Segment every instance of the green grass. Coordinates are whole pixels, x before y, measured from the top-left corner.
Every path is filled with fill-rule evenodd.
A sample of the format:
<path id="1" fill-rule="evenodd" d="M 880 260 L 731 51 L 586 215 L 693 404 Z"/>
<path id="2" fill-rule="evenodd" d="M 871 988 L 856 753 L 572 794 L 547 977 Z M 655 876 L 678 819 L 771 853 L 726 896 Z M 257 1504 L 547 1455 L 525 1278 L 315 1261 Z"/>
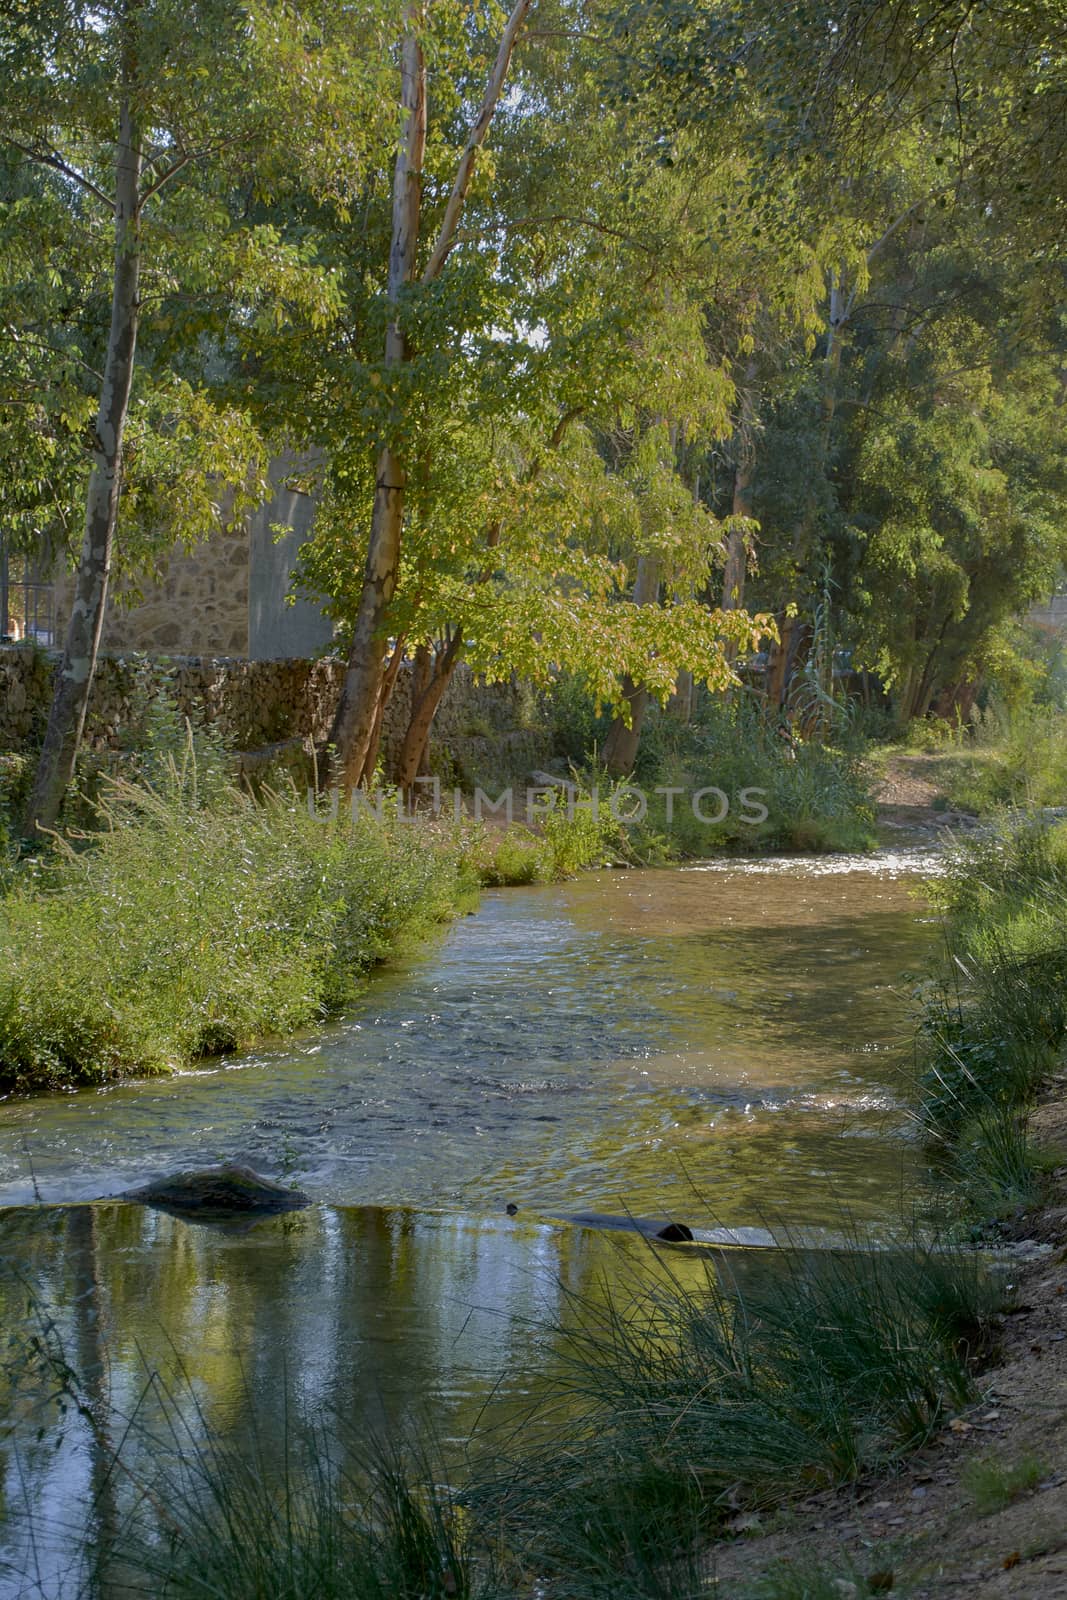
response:
<path id="1" fill-rule="evenodd" d="M 961 1210 L 980 1222 L 1008 1217 L 1041 1198 L 1044 1162 L 1029 1138 L 1029 1114 L 1044 1081 L 1058 1063 L 1067 1032 L 1067 828 L 1007 822 L 984 837 L 959 845 L 947 858 L 945 874 L 929 887 L 945 918 L 946 950 L 942 970 L 924 995 L 917 1039 L 919 1121 Z"/>
<path id="2" fill-rule="evenodd" d="M 742 1294 L 723 1285 L 710 1270 L 703 1285 L 686 1288 L 670 1277 L 628 1299 L 618 1288 L 600 1306 L 580 1305 L 565 1337 L 569 1358 L 564 1390 L 577 1418 L 540 1456 L 534 1450 L 474 1488 L 474 1507 L 528 1552 L 537 1572 L 565 1572 L 573 1585 L 559 1594 L 609 1594 L 611 1574 L 645 1582 L 658 1571 L 666 1593 L 689 1592 L 700 1576 L 693 1557 L 741 1509 L 765 1509 L 885 1467 L 932 1437 L 950 1414 L 975 1399 L 975 1372 L 1000 1298 L 970 1251 L 909 1244 L 884 1252 L 795 1253 L 770 1265 L 762 1284 Z"/>
<path id="3" fill-rule="evenodd" d="M 476 826 L 468 832 L 464 858 L 475 876 L 484 886 L 514 886 L 561 881 L 586 868 L 602 864 L 618 855 L 621 843 L 619 826 L 607 812 L 595 817 L 584 794 L 569 809 L 564 799 L 549 795 L 541 797 L 533 829 L 514 822 L 505 831 Z"/>
<path id="4" fill-rule="evenodd" d="M 895 753 L 925 756 L 921 774 L 937 785 L 946 806 L 989 816 L 1004 808 L 1055 807 L 1067 803 L 1067 712 L 1042 704 L 1008 710 L 993 704 L 970 722 L 955 725 L 934 716 L 912 725 L 896 746 L 883 746 L 876 756 L 882 762 Z"/>
<path id="5" fill-rule="evenodd" d="M 470 1455 L 475 1474 L 461 1489 L 426 1448 L 359 1435 L 359 1418 L 254 1425 L 237 1441 L 216 1436 L 191 1387 L 176 1400 L 156 1379 L 151 1433 L 134 1417 L 121 1427 L 98 1429 L 98 1447 L 119 1452 L 111 1476 L 134 1485 L 136 1508 L 100 1560 L 106 1573 L 112 1557 L 137 1591 L 177 1600 L 532 1600 L 703 1600 L 715 1592 L 711 1540 L 726 1531 L 740 1509 L 783 1506 L 819 1487 L 863 1476 L 923 1442 L 975 1394 L 974 1371 L 997 1300 L 973 1253 L 906 1244 L 891 1252 L 788 1255 L 769 1264 L 766 1276 L 743 1294 L 709 1274 L 704 1284 L 684 1289 L 665 1271 L 655 1287 L 573 1306 L 567 1372 L 549 1396 L 553 1432 L 519 1430 L 516 1457 Z M 799 1561 L 778 1564 L 763 1574 L 748 1600 L 819 1600 L 844 1573 Z M 50 1357 L 75 1408 L 81 1394 L 60 1350 Z M 1011 1492 L 1023 1492 L 1024 1476 L 1014 1473 Z"/>
<path id="6" fill-rule="evenodd" d="M 349 1001 L 363 972 L 449 915 L 470 885 L 460 866 L 458 848 L 447 836 L 401 826 L 390 828 L 365 815 L 354 823 L 313 818 L 294 790 L 253 798 L 214 785 L 204 803 L 195 791 L 195 773 L 174 771 L 170 785 L 156 789 L 119 780 L 111 782 L 103 829 L 73 848 L 57 847 L 49 857 L 24 863 L 0 908 L 0 1084 L 22 1089 L 101 1081 L 121 1074 L 159 1071 L 312 1024 Z"/>
<path id="7" fill-rule="evenodd" d="M 483 1545 L 455 1495 L 419 1450 L 407 1455 L 372 1438 L 358 1444 L 339 1463 L 336 1439 L 319 1426 L 307 1432 L 286 1426 L 284 1448 L 271 1451 L 258 1440 L 244 1448 L 224 1446 L 204 1431 L 198 1408 L 192 1420 L 172 1408 L 169 1431 L 154 1444 L 161 1466 L 146 1484 L 141 1514 L 121 1531 L 113 1555 L 134 1581 L 134 1592 L 157 1595 L 162 1600 L 444 1600 L 504 1600 L 491 1549 Z"/>
<path id="8" fill-rule="evenodd" d="M 870 1574 L 863 1572 L 854 1562 L 844 1561 L 830 1562 L 811 1556 L 775 1560 L 751 1585 L 746 1585 L 739 1600 L 859 1600 L 873 1593 L 883 1592 L 882 1585 L 896 1593 L 900 1593 L 888 1569 L 872 1568 Z"/>
<path id="9" fill-rule="evenodd" d="M 1035 1490 L 1047 1473 L 1047 1468 L 1032 1455 L 1026 1455 L 1011 1463 L 1005 1462 L 995 1456 L 989 1455 L 967 1462 L 961 1474 L 961 1484 L 976 1512 L 983 1517 L 994 1514 Z"/>

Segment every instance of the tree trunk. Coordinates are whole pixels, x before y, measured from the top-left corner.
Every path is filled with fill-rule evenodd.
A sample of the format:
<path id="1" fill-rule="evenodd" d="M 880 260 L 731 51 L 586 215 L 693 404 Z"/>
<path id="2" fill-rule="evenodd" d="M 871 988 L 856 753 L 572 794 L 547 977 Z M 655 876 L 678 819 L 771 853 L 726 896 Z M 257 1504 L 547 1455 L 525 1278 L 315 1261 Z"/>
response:
<path id="1" fill-rule="evenodd" d="M 635 764 L 648 697 L 647 689 L 627 675 L 623 679 L 623 692 L 630 709 L 629 726 L 621 716 L 616 718 L 605 740 L 602 755 L 609 772 L 617 776 L 625 776 L 631 772 Z M 658 562 L 651 556 L 641 556 L 638 561 L 633 597 L 634 605 L 656 604 L 659 592 Z"/>
<path id="2" fill-rule="evenodd" d="M 766 683 L 766 698 L 769 708 L 775 712 L 781 709 L 785 700 L 793 646 L 793 633 L 797 619 L 782 615 L 779 620 L 778 627 L 779 639 L 772 649 L 768 663 Z"/>
<path id="3" fill-rule="evenodd" d="M 422 769 L 433 719 L 461 658 L 464 643 L 462 629 L 457 628 L 433 660 L 430 672 L 421 683 L 413 684 L 412 706 L 408 726 L 394 773 L 395 782 L 401 789 L 408 790 Z"/>
<path id="4" fill-rule="evenodd" d="M 693 672 L 683 668 L 678 674 L 674 692 L 668 704 L 668 712 L 684 724 L 689 724 L 693 718 L 694 686 Z"/>
<path id="5" fill-rule="evenodd" d="M 407 474 L 395 441 L 386 441 L 379 455 L 367 561 L 346 674 L 331 733 L 339 779 L 347 791 L 364 780 L 385 667 L 387 613 L 398 582 Z M 405 37 L 402 48 L 402 106 L 407 114 L 394 168 L 393 226 L 388 283 L 388 297 L 395 306 L 404 288 L 414 281 L 421 221 L 421 180 L 427 133 L 426 68 L 417 28 L 421 8 L 411 2 L 405 7 Z M 516 0 L 503 32 L 483 101 L 461 156 L 440 229 L 421 281 L 426 286 L 438 277 L 452 249 L 473 176 L 477 152 L 483 144 L 500 99 L 514 47 L 532 0 Z M 387 328 L 386 367 L 402 368 L 412 354 L 396 319 Z"/>
<path id="6" fill-rule="evenodd" d="M 845 300 L 843 271 L 830 272 L 827 341 L 822 366 L 818 446 L 809 476 L 809 492 L 794 531 L 793 564 L 803 578 L 811 558 L 817 508 L 815 484 L 825 473 L 828 465 L 836 407 L 844 330 L 849 318 L 849 302 Z M 779 616 L 779 643 L 772 649 L 767 678 L 767 698 L 771 709 L 780 709 L 786 701 L 791 667 L 798 652 L 798 619 L 786 617 L 784 613 Z"/>
<path id="7" fill-rule="evenodd" d="M 386 714 L 404 657 L 404 639 L 403 635 L 396 640 L 388 665 L 383 674 L 376 705 L 372 731 L 359 781 L 362 786 L 370 788 L 377 763 Z"/>
<path id="8" fill-rule="evenodd" d="M 330 737 L 336 752 L 339 779 L 347 791 L 357 786 L 364 774 L 379 705 L 387 646 L 385 622 L 398 579 L 407 471 L 391 442 L 386 443 L 378 454 L 371 526 L 362 589 L 343 687 Z M 394 307 L 415 276 L 421 214 L 422 172 L 426 139 L 426 70 L 421 44 L 415 30 L 416 10 L 410 5 L 404 14 L 408 31 L 402 46 L 402 103 L 406 118 L 395 161 L 392 209 L 392 231 L 387 294 Z M 410 359 L 410 348 L 396 317 L 388 325 L 384 356 L 388 368 L 399 369 Z"/>
<path id="9" fill-rule="evenodd" d="M 123 435 L 134 369 L 139 316 L 140 232 L 140 187 L 143 159 L 140 129 L 128 98 L 120 106 L 116 160 L 115 241 L 111 322 L 95 425 L 93 460 L 87 493 L 83 542 L 64 652 L 25 820 L 26 835 L 54 826 L 75 768 L 100 646 L 121 492 Z"/>
<path id="10" fill-rule="evenodd" d="M 742 608 L 748 560 L 748 533 L 736 523 L 753 518 L 752 491 L 755 473 L 754 422 L 751 386 L 755 377 L 755 363 L 749 360 L 745 374 L 745 386 L 741 392 L 741 409 L 734 435 L 735 470 L 731 510 L 732 523 L 728 533 L 721 608 L 725 611 Z M 736 657 L 738 647 L 730 640 L 726 646 L 726 657 L 731 663 Z"/>

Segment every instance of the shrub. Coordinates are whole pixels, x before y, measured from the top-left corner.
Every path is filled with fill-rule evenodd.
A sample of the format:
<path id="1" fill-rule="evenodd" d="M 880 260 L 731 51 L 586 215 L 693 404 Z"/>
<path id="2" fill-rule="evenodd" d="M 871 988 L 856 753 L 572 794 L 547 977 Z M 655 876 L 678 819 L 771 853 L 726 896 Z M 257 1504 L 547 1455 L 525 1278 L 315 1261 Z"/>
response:
<path id="1" fill-rule="evenodd" d="M 445 838 L 402 827 L 390 829 L 364 814 L 352 825 L 312 817 L 293 790 L 255 800 L 229 789 L 196 804 L 196 774 L 172 767 L 169 785 L 158 790 L 119 779 L 109 783 L 103 831 L 25 872 L 4 898 L 0 945 L 0 1077 L 22 1088 L 159 1070 L 308 1024 L 348 1001 L 362 971 L 417 933 L 450 913 L 463 886 L 456 850 Z"/>
<path id="2" fill-rule="evenodd" d="M 1067 714 L 1051 713 L 1047 707 L 1032 707 L 1012 714 L 994 710 L 977 725 L 972 736 L 972 753 L 964 757 L 953 767 L 948 792 L 953 805 L 985 812 L 1000 806 L 1057 806 L 1067 803 Z"/>
<path id="3" fill-rule="evenodd" d="M 721 849 L 763 850 L 774 849 L 820 850 L 872 848 L 874 841 L 874 808 L 860 752 L 819 742 L 795 739 L 771 720 L 757 701 L 740 694 L 734 702 L 709 701 L 692 727 L 651 707 L 634 780 L 650 791 L 663 786 L 681 787 L 689 794 L 710 785 L 725 792 L 731 804 L 722 822 L 708 824 L 695 817 L 686 795 L 676 800 L 668 822 L 666 797 L 651 796 L 646 822 L 628 831 L 637 858 L 705 856 Z M 755 799 L 767 809 L 767 819 L 759 824 L 748 820 L 739 798 L 744 788 L 762 791 Z"/>
<path id="4" fill-rule="evenodd" d="M 1067 943 L 1063 931 L 1067 900 L 1067 834 L 1062 827 L 1006 823 L 985 837 L 960 845 L 948 855 L 945 874 L 929 887 L 945 916 L 946 956 L 943 971 L 924 997 L 918 1030 L 919 1114 L 922 1126 L 953 1182 L 964 1209 L 980 1220 L 1002 1217 L 1036 1201 L 1040 1191 L 1040 1163 L 1028 1136 L 1028 1112 L 1067 1035 Z"/>
<path id="5" fill-rule="evenodd" d="M 743 1600 L 850 1600 L 875 1592 L 868 1580 L 853 1563 L 847 1562 L 832 1565 L 816 1559 L 802 1557 L 776 1561 L 750 1586 L 745 1588 Z"/>
<path id="6" fill-rule="evenodd" d="M 620 843 L 620 827 L 607 811 L 594 816 L 587 793 L 569 806 L 564 796 L 542 795 L 532 829 L 513 822 L 505 831 L 476 827 L 468 835 L 466 859 L 483 886 L 513 886 L 562 880 L 617 854 Z"/>
<path id="7" fill-rule="evenodd" d="M 173 1416 L 170 1435 L 161 1442 L 160 1459 L 166 1463 L 144 1503 L 150 1520 L 137 1539 L 135 1527 L 125 1529 L 116 1552 L 123 1566 L 139 1580 L 138 1591 L 170 1600 L 408 1600 L 494 1600 L 502 1594 L 493 1575 L 491 1555 L 477 1547 L 469 1520 L 422 1454 L 409 1462 L 399 1451 L 371 1442 L 346 1454 L 352 1465 L 338 1465 L 336 1441 L 319 1428 L 287 1438 L 280 1461 L 256 1440 L 245 1450 L 229 1448 Z"/>

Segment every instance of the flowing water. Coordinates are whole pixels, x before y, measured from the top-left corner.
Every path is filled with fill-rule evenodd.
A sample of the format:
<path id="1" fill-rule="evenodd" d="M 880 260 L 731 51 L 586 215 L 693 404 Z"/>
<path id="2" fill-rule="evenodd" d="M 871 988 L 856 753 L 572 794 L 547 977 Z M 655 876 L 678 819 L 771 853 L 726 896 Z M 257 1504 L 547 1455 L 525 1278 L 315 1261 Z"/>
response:
<path id="1" fill-rule="evenodd" d="M 193 1074 L 0 1104 L 0 1235 L 10 1276 L 1 1289 L 6 1327 L 19 1322 L 27 1279 L 56 1319 L 55 1338 L 76 1370 L 94 1374 L 119 1412 L 132 1412 L 150 1369 L 199 1405 L 195 1427 L 221 1438 L 248 1438 L 253 1409 L 271 1454 L 286 1415 L 364 1419 L 423 1410 L 446 1442 L 469 1432 L 490 1392 L 515 1405 L 543 1382 L 556 1357 L 543 1332 L 572 1302 L 644 1270 L 655 1252 L 625 1219 L 684 1220 L 708 1243 L 884 1232 L 922 1185 L 907 1112 L 910 975 L 922 970 L 935 933 L 913 893 L 930 861 L 906 853 L 589 874 L 573 884 L 496 892 L 413 960 L 376 976 L 346 1021 L 285 1046 L 213 1062 Z M 69 1417 L 57 1449 L 50 1429 L 38 1440 L 40 1386 L 27 1384 L 0 1445 L 10 1594 L 59 1595 L 68 1540 L 39 1532 L 60 1527 L 93 1482 L 93 1453 L 84 1423 Z M 128 1204 L 84 1205 L 162 1173 L 233 1157 L 297 1182 L 322 1206 L 237 1229 L 190 1223 Z M 722 1255 L 735 1275 L 762 1269 L 760 1252 L 733 1248 Z M 669 1252 L 676 1271 L 704 1271 L 707 1260 L 685 1245 Z M 140 1408 L 158 1430 L 166 1409 L 157 1394 Z"/>

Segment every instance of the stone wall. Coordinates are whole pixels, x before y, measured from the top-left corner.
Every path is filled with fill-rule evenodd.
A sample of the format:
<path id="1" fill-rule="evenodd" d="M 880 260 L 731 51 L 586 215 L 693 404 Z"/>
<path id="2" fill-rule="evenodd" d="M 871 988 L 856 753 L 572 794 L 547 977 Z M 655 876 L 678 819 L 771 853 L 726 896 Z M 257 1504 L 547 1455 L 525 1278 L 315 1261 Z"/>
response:
<path id="1" fill-rule="evenodd" d="M 190 550 L 176 544 L 163 559 L 160 575 L 137 585 L 114 585 L 105 613 L 103 649 L 117 653 L 128 651 L 196 657 L 248 657 L 257 660 L 310 656 L 329 647 L 334 629 L 319 605 L 305 595 L 290 593 L 303 542 L 311 535 L 316 503 L 292 485 L 292 471 L 299 463 L 284 455 L 270 469 L 271 498 L 242 519 L 227 523 L 222 517 L 216 532 Z M 63 569 L 55 578 L 55 612 L 61 636 L 72 606 L 73 574 Z"/>
<path id="2" fill-rule="evenodd" d="M 238 751 L 252 751 L 298 738 L 323 743 L 327 737 L 345 669 L 338 659 L 252 661 L 209 657 L 147 660 L 135 655 L 102 655 L 93 687 L 86 727 L 86 745 L 95 750 L 117 749 L 127 743 L 152 684 L 162 684 L 183 715 L 213 724 Z M 542 767 L 552 752 L 535 696 L 522 684 L 485 685 L 461 664 L 438 711 L 433 734 L 433 767 L 444 779 L 469 785 Z M 26 646 L 0 646 L 0 751 L 30 748 L 43 733 L 57 658 Z M 404 735 L 410 699 L 410 679 L 402 673 L 390 704 L 383 733 L 383 753 L 388 760 Z"/>
<path id="3" fill-rule="evenodd" d="M 168 654 L 178 650 L 192 656 L 247 656 L 249 641 L 249 527 L 242 522 L 225 527 L 190 551 L 176 545 L 166 558 L 163 574 L 157 583 L 144 582 L 138 595 L 118 586 L 106 609 L 102 646 L 110 652 L 137 651 Z M 70 615 L 74 574 L 63 572 L 56 578 L 56 615 L 61 621 Z"/>

